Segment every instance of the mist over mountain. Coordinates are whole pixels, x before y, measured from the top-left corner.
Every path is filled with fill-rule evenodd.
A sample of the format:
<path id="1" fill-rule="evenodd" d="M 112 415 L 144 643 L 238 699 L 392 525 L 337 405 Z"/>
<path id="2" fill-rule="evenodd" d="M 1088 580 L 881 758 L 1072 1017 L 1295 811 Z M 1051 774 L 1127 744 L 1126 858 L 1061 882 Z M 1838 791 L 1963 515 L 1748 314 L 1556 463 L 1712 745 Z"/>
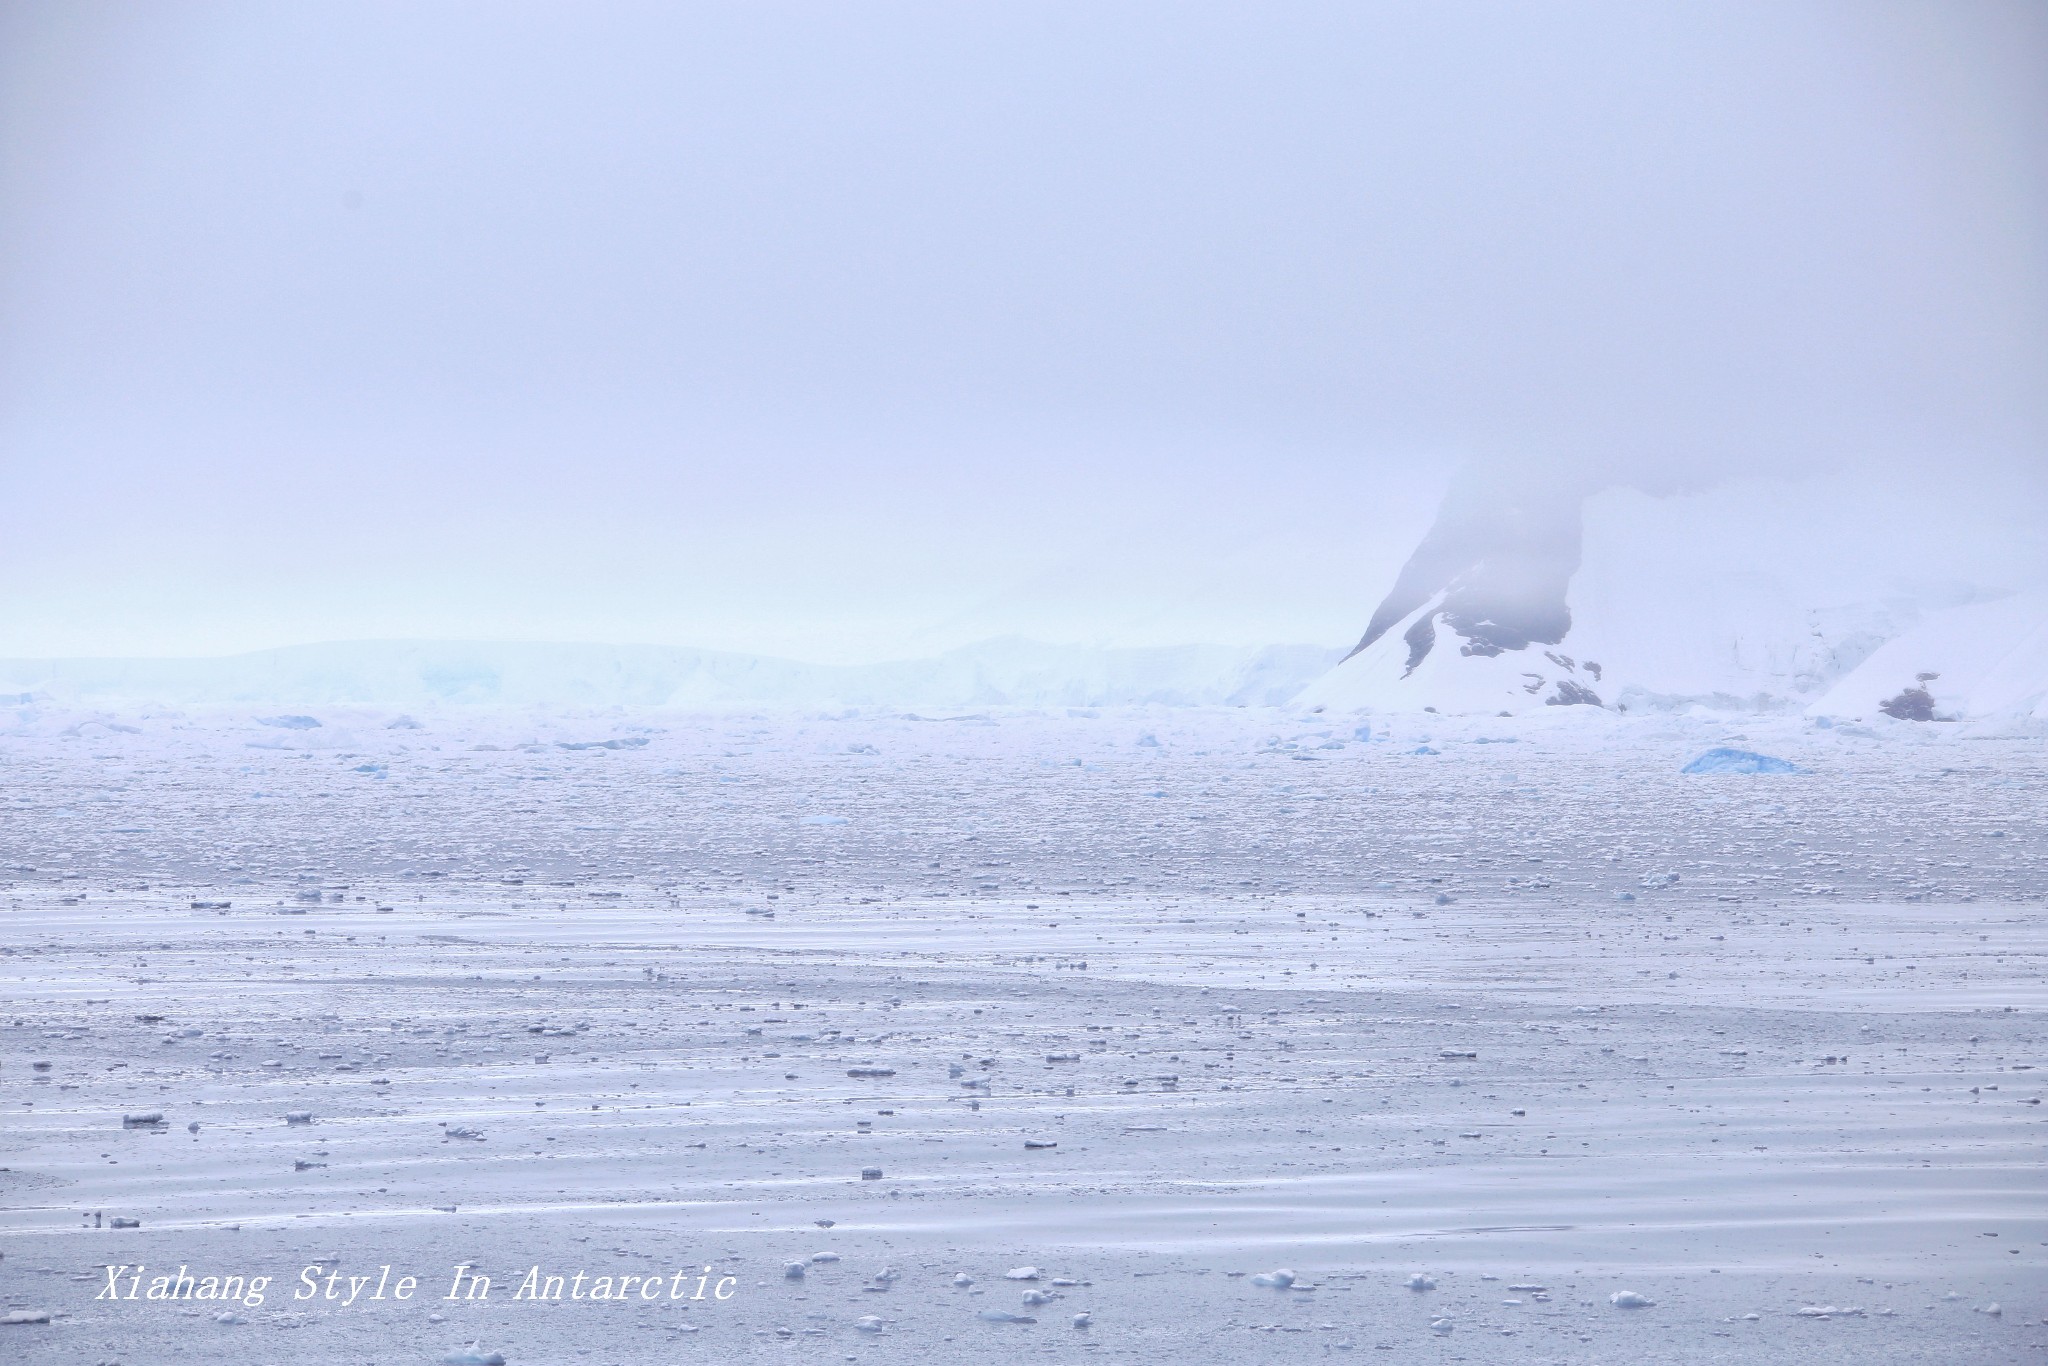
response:
<path id="1" fill-rule="evenodd" d="M 315 639 L 623 640 L 847 662 L 923 656 L 998 635 L 1108 644 L 1355 642 L 1460 581 L 1431 626 L 1553 646 L 1570 500 L 1611 486 L 1667 495 L 1745 478 L 1829 474 L 2048 515 L 2047 20 L 2029 3 L 1704 5 L 1171 4 L 503 5 L 207 6 L 171 0 L 145 7 L 0 6 L 0 656 L 233 653 Z M 1389 583 L 1458 468 L 1514 503 L 1458 502 L 1390 599 Z M 1514 573 L 1487 521 L 1505 514 L 1525 538 Z"/>

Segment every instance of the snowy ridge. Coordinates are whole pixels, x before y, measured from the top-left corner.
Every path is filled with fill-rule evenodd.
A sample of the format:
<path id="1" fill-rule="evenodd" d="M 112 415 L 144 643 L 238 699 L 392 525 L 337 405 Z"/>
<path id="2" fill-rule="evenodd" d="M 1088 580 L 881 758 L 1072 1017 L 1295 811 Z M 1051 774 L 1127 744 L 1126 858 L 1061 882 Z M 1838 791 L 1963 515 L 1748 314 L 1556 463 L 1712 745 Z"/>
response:
<path id="1" fill-rule="evenodd" d="M 704 650 L 654 646 L 496 642 L 332 642 L 202 659 L 0 659 L 0 703 L 50 702 L 65 705 L 146 702 L 174 705 L 245 704 L 273 706 L 605 705 L 673 707 L 1252 705 L 1282 704 L 1338 658 L 1340 651 L 1319 646 L 1090 648 L 1001 639 L 966 646 L 930 659 L 838 666 Z"/>
<path id="2" fill-rule="evenodd" d="M 1613 489 L 1566 507 L 1515 497 L 1509 515 L 1477 516 L 1467 494 L 1452 500 L 1376 614 L 1358 650 L 1296 699 L 1300 705 L 1351 710 L 1487 715 L 1545 707 L 1596 705 L 1618 711 L 1869 714 L 1927 672 L 1941 675 L 1937 705 L 1893 713 L 1901 719 L 2039 717 L 2048 681 L 2048 593 L 2010 595 L 1992 603 L 1969 585 L 1904 586 L 1883 574 L 1873 534 L 1831 545 L 1812 533 L 1829 525 L 1815 491 L 1788 485 L 1751 485 L 1674 498 Z"/>

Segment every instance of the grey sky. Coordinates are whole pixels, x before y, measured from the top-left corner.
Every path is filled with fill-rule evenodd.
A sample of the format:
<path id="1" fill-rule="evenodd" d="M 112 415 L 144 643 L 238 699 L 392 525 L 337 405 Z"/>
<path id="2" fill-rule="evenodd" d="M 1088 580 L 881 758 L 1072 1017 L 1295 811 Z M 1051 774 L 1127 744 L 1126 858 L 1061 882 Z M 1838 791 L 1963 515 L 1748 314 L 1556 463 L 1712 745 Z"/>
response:
<path id="1" fill-rule="evenodd" d="M 1834 472 L 1929 489 L 1952 537 L 2025 536 L 2048 459 L 2048 20 L 2029 4 L 1090 4 L 0 4 L 0 652 L 204 652 L 341 636 L 450 635 L 649 640 L 859 659 L 1015 628 L 1052 639 L 1352 640 L 1456 468 L 1667 487 L 1749 472 Z"/>

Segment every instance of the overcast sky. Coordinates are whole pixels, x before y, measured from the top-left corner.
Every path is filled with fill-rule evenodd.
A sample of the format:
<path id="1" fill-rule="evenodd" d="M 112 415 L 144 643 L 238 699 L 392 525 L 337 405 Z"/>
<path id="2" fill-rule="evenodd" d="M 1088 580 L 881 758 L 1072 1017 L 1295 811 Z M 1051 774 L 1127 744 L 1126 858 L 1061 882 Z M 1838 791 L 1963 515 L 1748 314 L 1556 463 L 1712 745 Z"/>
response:
<path id="1" fill-rule="evenodd" d="M 212 653 L 318 639 L 409 636 L 656 641 L 849 660 L 921 652 L 1004 631 L 1081 641 L 1351 641 L 1424 528 L 1452 473 L 1670 488 L 1766 472 L 1887 486 L 1932 508 L 1921 556 L 2001 545 L 2025 574 L 2048 497 L 2048 11 L 2032 3 L 1063 3 L 53 4 L 0 2 L 0 653 Z"/>

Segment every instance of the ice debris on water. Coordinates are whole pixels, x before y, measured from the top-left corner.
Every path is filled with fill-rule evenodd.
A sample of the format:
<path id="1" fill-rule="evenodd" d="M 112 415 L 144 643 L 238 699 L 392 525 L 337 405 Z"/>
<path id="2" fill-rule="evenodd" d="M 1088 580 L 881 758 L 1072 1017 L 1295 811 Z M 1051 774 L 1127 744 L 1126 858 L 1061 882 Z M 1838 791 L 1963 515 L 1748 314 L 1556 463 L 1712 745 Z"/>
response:
<path id="1" fill-rule="evenodd" d="M 1627 1309 L 1636 1309 L 1653 1307 L 1655 1302 L 1637 1292 L 1630 1290 L 1624 1290 L 1610 1294 L 1609 1301 L 1612 1306 Z"/>
<path id="2" fill-rule="evenodd" d="M 1251 1279 L 1253 1284 L 1264 1287 L 1284 1289 L 1293 1285 L 1297 1277 L 1295 1272 L 1289 1269 L 1278 1269 L 1271 1272 L 1255 1274 Z"/>
<path id="3" fill-rule="evenodd" d="M 1040 1278 L 1041 1272 L 1037 1266 L 1023 1266 L 1010 1269 L 1004 1273 L 1006 1279 L 1021 1281 L 1036 1280 Z"/>
<path id="4" fill-rule="evenodd" d="M 313 1113 L 309 1110 L 296 1110 L 285 1113 L 284 1118 L 288 1125 L 304 1125 L 313 1123 Z"/>
<path id="5" fill-rule="evenodd" d="M 1421 1273 L 1414 1273 L 1406 1280 L 1405 1285 L 1413 1291 L 1427 1291 L 1436 1289 L 1437 1283 L 1433 1278 Z"/>
<path id="6" fill-rule="evenodd" d="M 1431 1330 L 1440 1335 L 1446 1335 L 1453 1331 L 1455 1325 L 1452 1320 L 1447 1317 L 1435 1317 L 1430 1324 Z"/>
<path id="7" fill-rule="evenodd" d="M 1037 1320 L 1033 1316 L 992 1309 L 979 1311 L 978 1317 L 984 1321 L 995 1323 L 1035 1324 Z"/>
<path id="8" fill-rule="evenodd" d="M 975 1283 L 972 1277 L 964 1273 L 957 1273 L 952 1280 L 952 1285 L 957 1288 L 965 1288 L 973 1286 Z"/>
<path id="9" fill-rule="evenodd" d="M 883 1327 L 882 1320 L 876 1316 L 870 1315 L 861 1317 L 855 1321 L 854 1326 L 858 1331 L 873 1334 L 879 1334 Z"/>
<path id="10" fill-rule="evenodd" d="M 1041 1306 L 1052 1301 L 1053 1295 L 1048 1292 L 1037 1290 L 1027 1290 L 1021 1295 L 1022 1302 L 1028 1306 Z"/>
<path id="11" fill-rule="evenodd" d="M 12 1310 L 0 1316 L 0 1325 L 17 1325 L 46 1324 L 51 1321 L 51 1315 L 48 1311 L 30 1310 Z"/>
<path id="12" fill-rule="evenodd" d="M 784 1275 L 787 1280 L 800 1280 L 804 1278 L 806 1273 L 806 1265 L 800 1261 L 785 1262 Z"/>

